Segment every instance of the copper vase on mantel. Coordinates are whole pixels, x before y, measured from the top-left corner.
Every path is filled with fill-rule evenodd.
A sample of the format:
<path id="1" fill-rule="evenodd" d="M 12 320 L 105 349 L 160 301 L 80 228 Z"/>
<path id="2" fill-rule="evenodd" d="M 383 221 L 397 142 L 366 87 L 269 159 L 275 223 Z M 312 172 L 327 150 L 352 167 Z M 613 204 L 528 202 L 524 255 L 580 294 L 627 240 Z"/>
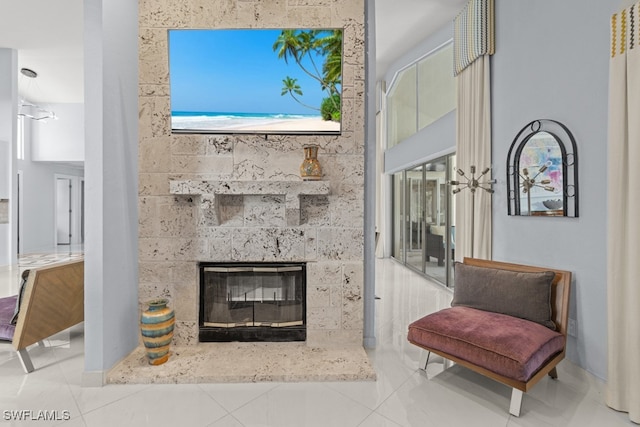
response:
<path id="1" fill-rule="evenodd" d="M 320 164 L 317 158 L 319 146 L 317 145 L 305 145 L 303 148 L 305 157 L 300 167 L 300 175 L 303 180 L 320 180 L 322 177 L 322 169 Z"/>

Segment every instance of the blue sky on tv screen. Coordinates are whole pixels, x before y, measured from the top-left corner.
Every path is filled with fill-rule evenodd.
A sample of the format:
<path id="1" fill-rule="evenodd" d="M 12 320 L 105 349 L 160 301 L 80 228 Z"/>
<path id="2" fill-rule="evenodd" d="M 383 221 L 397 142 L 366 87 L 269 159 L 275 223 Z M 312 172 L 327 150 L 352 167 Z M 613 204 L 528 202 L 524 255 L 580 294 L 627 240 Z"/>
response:
<path id="1" fill-rule="evenodd" d="M 282 30 L 235 29 L 218 30 L 170 30 L 169 35 L 169 54 L 171 101 L 171 111 L 295 114 L 305 114 L 318 115 L 318 112 L 302 106 L 289 95 L 282 96 L 283 81 L 287 76 L 297 78 L 304 95 L 298 98 L 307 105 L 319 106 L 326 93 L 321 90 L 319 82 L 304 73 L 292 58 L 287 63 L 276 54 L 272 47 Z M 321 68 L 325 57 L 315 56 L 316 63 Z"/>

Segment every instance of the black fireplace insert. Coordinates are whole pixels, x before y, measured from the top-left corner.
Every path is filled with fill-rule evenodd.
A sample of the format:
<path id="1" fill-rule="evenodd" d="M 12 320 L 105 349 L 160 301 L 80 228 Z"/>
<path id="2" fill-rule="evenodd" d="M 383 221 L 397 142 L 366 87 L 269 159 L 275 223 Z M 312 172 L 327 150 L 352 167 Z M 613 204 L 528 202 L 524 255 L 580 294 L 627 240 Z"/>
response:
<path id="1" fill-rule="evenodd" d="M 200 276 L 199 342 L 256 341 L 306 341 L 306 263 L 220 263 L 202 262 L 199 264 Z"/>

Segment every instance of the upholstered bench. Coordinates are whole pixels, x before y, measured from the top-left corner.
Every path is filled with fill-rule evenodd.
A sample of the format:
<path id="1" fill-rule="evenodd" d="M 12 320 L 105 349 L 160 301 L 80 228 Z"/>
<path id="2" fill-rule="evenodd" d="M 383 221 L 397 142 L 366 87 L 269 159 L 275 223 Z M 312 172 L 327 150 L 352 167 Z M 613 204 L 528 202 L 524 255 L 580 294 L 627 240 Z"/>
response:
<path id="1" fill-rule="evenodd" d="M 454 295 L 451 308 L 444 309 L 421 318 L 409 325 L 408 340 L 415 345 L 505 384 L 513 388 L 510 413 L 519 416 L 523 392 L 527 391 L 545 375 L 557 378 L 556 366 L 565 355 L 571 272 L 467 258 L 463 264 L 456 263 Z"/>
<path id="2" fill-rule="evenodd" d="M 10 342 L 16 350 L 24 370 L 28 373 L 35 369 L 27 351 L 27 347 L 79 323 L 84 320 L 84 261 L 81 259 L 72 261 L 53 264 L 30 270 L 27 279 L 23 283 L 18 295 L 0 298 L 0 341 Z"/>

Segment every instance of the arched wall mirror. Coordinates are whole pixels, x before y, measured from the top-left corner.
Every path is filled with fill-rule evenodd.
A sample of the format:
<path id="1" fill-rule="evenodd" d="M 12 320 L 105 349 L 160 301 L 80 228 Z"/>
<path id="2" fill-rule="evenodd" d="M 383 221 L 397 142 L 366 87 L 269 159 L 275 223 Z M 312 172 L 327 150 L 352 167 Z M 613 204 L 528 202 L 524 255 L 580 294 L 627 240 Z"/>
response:
<path id="1" fill-rule="evenodd" d="M 507 186 L 509 198 L 508 215 L 578 217 L 578 178 L 577 149 L 574 137 L 565 125 L 559 122 L 547 119 L 539 119 L 533 121 L 520 130 L 510 147 L 507 160 Z"/>

